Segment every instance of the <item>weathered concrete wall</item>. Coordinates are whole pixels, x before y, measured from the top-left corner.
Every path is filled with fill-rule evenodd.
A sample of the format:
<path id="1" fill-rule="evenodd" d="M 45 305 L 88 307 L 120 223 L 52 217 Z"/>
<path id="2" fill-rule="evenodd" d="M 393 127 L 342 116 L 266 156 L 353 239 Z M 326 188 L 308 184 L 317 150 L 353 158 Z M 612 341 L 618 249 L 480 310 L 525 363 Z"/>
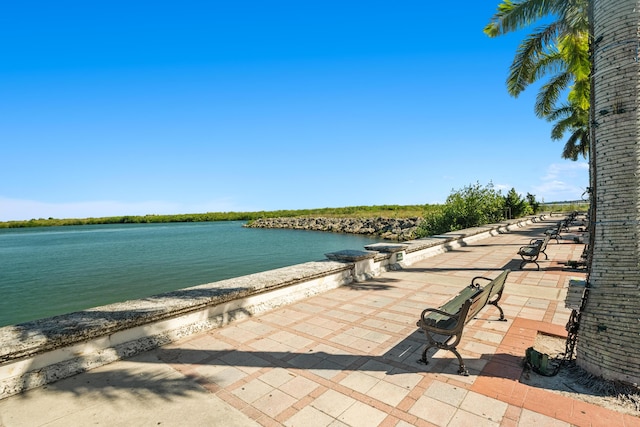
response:
<path id="1" fill-rule="evenodd" d="M 137 300 L 133 300 L 26 323 L 0 328 L 0 399 L 163 345 L 200 331 L 224 326 L 230 322 L 298 301 L 328 290 L 377 276 L 391 269 L 400 269 L 426 258 L 495 234 L 515 229 L 532 220 L 525 218 L 396 244 L 382 243 L 371 245 L 362 251 L 342 251 L 326 255 L 329 259 L 292 266 L 184 289 Z"/>

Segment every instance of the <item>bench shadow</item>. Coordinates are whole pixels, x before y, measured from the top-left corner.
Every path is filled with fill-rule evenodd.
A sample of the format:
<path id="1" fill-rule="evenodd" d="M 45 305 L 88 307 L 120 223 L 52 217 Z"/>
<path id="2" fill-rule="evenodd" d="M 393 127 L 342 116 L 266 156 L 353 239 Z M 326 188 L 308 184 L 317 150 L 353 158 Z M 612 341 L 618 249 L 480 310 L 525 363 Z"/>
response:
<path id="1" fill-rule="evenodd" d="M 520 259 L 513 259 L 504 265 L 499 267 L 490 267 L 486 266 L 480 267 L 443 267 L 410 267 L 405 270 L 408 271 L 415 272 L 434 273 L 440 272 L 461 271 L 503 271 L 507 269 L 514 271 L 519 271 Z"/>
<path id="2" fill-rule="evenodd" d="M 355 282 L 345 285 L 343 285 L 342 288 L 358 291 L 382 291 L 389 290 L 395 288 L 395 286 L 390 285 L 382 283 L 360 282 Z"/>

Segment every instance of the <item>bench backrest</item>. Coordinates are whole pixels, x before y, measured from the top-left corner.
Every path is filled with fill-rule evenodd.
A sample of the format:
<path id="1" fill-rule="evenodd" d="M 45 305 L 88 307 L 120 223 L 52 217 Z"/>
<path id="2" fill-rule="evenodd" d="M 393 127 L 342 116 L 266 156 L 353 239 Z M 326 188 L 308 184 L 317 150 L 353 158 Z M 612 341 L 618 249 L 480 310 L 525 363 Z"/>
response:
<path id="1" fill-rule="evenodd" d="M 560 234 L 560 233 L 562 230 L 562 221 L 559 221 L 557 224 L 555 229 L 549 229 L 545 231 L 545 234 L 550 234 L 553 236 Z"/>
<path id="2" fill-rule="evenodd" d="M 544 252 L 546 249 L 547 245 L 551 239 L 551 235 L 549 234 L 547 234 L 543 240 L 541 245 L 540 248 L 540 252 Z"/>
<path id="3" fill-rule="evenodd" d="M 492 281 L 491 292 L 490 290 L 489 301 L 495 296 L 502 293 L 508 276 L 511 271 L 508 269 L 506 269 Z"/>
<path id="4" fill-rule="evenodd" d="M 483 290 L 474 286 L 467 286 L 455 296 L 443 305 L 439 307 L 439 310 L 443 311 L 452 315 L 459 315 L 464 306 L 465 302 L 475 299 Z M 433 312 L 424 318 L 427 320 L 434 326 L 445 328 L 452 324 L 457 322 L 456 320 L 451 318 L 451 316 L 446 316 L 435 312 Z"/>
<path id="5" fill-rule="evenodd" d="M 538 253 L 540 252 L 544 252 L 546 249 L 547 245 L 553 236 L 550 234 L 545 234 L 545 235 L 544 239 L 538 239 L 534 241 L 533 241 L 532 245 L 537 246 L 538 246 Z"/>
<path id="6" fill-rule="evenodd" d="M 465 319 L 465 323 L 477 315 L 482 308 L 493 298 L 497 295 L 502 293 L 507 277 L 511 270 L 504 270 L 504 271 L 489 283 L 484 286 L 481 291 L 472 301 Z"/>
<path id="7" fill-rule="evenodd" d="M 466 323 L 472 318 L 476 316 L 481 309 L 493 298 L 497 295 L 502 293 L 506 279 L 511 270 L 505 270 L 494 279 L 490 279 L 478 276 L 472 279 L 472 284 L 466 287 L 453 298 L 440 307 L 439 309 L 450 314 L 464 316 L 463 322 Z M 434 312 L 425 317 L 433 326 L 445 328 L 457 321 L 449 316 L 445 316 Z M 491 281 L 483 287 L 474 283 L 478 279 L 484 279 Z"/>

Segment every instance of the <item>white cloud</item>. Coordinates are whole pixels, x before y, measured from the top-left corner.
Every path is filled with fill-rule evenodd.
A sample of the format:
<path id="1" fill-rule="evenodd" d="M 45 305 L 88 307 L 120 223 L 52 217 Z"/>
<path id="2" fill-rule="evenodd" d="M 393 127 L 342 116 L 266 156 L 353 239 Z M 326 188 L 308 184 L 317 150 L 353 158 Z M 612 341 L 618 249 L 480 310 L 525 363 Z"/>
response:
<path id="1" fill-rule="evenodd" d="M 500 191 L 505 194 L 513 188 L 513 186 L 506 184 L 494 184 L 494 188 L 496 191 Z"/>
<path id="2" fill-rule="evenodd" d="M 547 202 L 559 201 L 578 200 L 583 199 L 583 194 L 588 186 L 589 178 L 588 174 L 589 168 L 588 163 L 584 162 L 568 162 L 549 165 L 545 175 L 540 178 L 541 183 L 532 186 L 532 192 L 538 200 L 543 200 Z"/>
<path id="3" fill-rule="evenodd" d="M 30 200 L 13 199 L 0 197 L 0 221 L 39 219 L 40 218 L 79 218 L 136 215 L 157 214 L 172 214 L 218 212 L 239 211 L 230 200 L 224 199 L 194 204 L 185 204 L 163 201 L 147 201 L 131 203 L 116 201 L 95 201 L 60 203 L 53 203 Z"/>

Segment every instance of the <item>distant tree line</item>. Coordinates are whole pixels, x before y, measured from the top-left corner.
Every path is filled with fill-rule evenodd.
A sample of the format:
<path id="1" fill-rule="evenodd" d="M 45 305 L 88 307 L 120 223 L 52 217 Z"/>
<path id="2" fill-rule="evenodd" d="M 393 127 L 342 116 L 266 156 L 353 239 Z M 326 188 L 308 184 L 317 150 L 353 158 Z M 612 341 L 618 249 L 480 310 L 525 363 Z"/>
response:
<path id="1" fill-rule="evenodd" d="M 76 219 L 67 219 L 45 218 L 17 221 L 0 222 L 0 228 L 14 228 L 56 226 L 85 225 L 108 224 L 128 224 L 190 222 L 235 221 L 250 221 L 263 218 L 310 216 L 367 217 L 400 217 L 421 216 L 424 211 L 429 209 L 429 205 L 376 205 L 372 206 L 359 206 L 336 208 L 326 208 L 295 210 L 260 211 L 252 212 L 217 212 L 167 215 L 119 216 Z"/>
<path id="2" fill-rule="evenodd" d="M 453 190 L 444 204 L 404 205 L 381 205 L 307 209 L 246 212 L 218 212 L 165 215 L 119 216 L 76 219 L 68 219 L 44 218 L 21 221 L 0 222 L 0 228 L 15 228 L 80 225 L 205 222 L 222 221 L 253 221 L 258 219 L 295 217 L 394 218 L 424 218 L 419 233 L 421 237 L 498 222 L 507 218 L 516 218 L 537 212 L 548 207 L 538 202 L 534 195 L 528 193 L 523 199 L 513 188 L 504 196 L 490 184 L 483 187 L 478 182 L 458 190 Z M 586 204 L 582 206 L 568 205 L 561 207 L 565 210 L 583 210 L 587 208 Z"/>

